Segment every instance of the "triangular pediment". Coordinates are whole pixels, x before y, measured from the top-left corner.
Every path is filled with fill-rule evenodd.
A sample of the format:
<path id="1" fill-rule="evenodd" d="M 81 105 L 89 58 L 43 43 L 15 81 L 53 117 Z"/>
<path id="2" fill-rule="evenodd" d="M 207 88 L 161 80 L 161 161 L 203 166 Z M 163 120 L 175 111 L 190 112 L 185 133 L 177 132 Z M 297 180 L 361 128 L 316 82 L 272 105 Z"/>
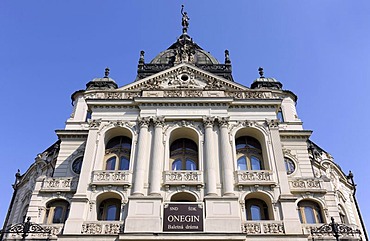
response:
<path id="1" fill-rule="evenodd" d="M 233 91 L 248 90 L 248 88 L 244 86 L 234 82 L 208 72 L 186 63 L 183 63 L 158 73 L 145 78 L 122 87 L 117 90 L 128 90 L 132 91 L 147 90 L 186 90 L 190 89 L 195 90 L 224 90 Z"/>

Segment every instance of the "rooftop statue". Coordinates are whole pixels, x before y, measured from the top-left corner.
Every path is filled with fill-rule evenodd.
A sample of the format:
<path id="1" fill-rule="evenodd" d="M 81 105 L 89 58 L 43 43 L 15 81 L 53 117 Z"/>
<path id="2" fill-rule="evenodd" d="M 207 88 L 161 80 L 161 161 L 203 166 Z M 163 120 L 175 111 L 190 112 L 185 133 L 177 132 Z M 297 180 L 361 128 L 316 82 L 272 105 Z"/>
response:
<path id="1" fill-rule="evenodd" d="M 189 22 L 190 18 L 188 17 L 187 12 L 184 12 L 184 6 L 183 4 L 181 10 L 182 18 L 183 34 L 186 34 L 187 33 L 188 25 L 189 27 Z"/>

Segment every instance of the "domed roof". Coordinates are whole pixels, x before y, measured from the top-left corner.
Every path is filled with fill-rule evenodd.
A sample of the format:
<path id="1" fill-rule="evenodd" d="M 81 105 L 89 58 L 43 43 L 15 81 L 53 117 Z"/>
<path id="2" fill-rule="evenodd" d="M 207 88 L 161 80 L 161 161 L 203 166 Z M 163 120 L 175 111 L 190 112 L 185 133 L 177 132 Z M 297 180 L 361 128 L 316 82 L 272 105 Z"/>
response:
<path id="1" fill-rule="evenodd" d="M 90 90 L 113 89 L 117 89 L 118 87 L 115 81 L 109 77 L 109 68 L 106 68 L 105 71 L 105 76 L 102 78 L 95 78 L 87 83 L 86 86 L 86 90 Z"/>
<path id="2" fill-rule="evenodd" d="M 204 65 L 205 64 L 211 65 L 214 64 L 220 64 L 220 62 L 208 52 L 204 50 L 195 43 L 193 41 L 187 34 L 182 34 L 179 39 L 166 50 L 158 54 L 149 64 L 173 64 L 176 60 L 177 55 L 181 54 L 186 55 L 187 53 L 187 57 L 194 58 L 186 60 L 187 59 L 179 60 L 182 62 L 190 62 L 194 64 Z"/>
<path id="3" fill-rule="evenodd" d="M 263 74 L 264 76 L 263 68 L 261 67 L 259 67 L 259 71 L 260 77 L 254 80 L 254 81 L 251 85 L 251 89 L 268 88 L 273 89 L 277 89 L 281 90 L 282 86 L 282 85 L 279 81 L 274 78 L 268 77 L 264 77 Z"/>

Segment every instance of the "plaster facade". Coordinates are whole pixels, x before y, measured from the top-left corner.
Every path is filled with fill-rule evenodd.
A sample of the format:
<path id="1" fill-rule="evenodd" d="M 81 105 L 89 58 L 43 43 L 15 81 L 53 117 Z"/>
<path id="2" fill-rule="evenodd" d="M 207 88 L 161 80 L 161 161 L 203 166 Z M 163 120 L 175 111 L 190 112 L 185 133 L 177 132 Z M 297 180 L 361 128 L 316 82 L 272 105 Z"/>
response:
<path id="1" fill-rule="evenodd" d="M 104 78 L 97 78 L 89 82 L 85 90 L 76 92 L 72 95 L 74 109 L 63 130 L 56 130 L 59 141 L 38 156 L 27 172 L 17 176 L 16 190 L 6 228 L 23 221 L 26 216 L 31 218 L 31 222 L 51 231 L 50 240 L 190 240 L 309 240 L 313 240 L 311 230 L 329 223 L 331 217 L 357 233 L 343 235 L 348 239 L 356 240 L 365 239 L 364 232 L 354 198 L 354 187 L 349 179 L 334 162 L 332 157 L 309 139 L 312 132 L 304 129 L 296 111 L 296 97 L 292 92 L 281 89 L 281 83 L 272 78 L 265 78 L 262 71 L 250 88 L 237 83 L 232 79 L 229 53 L 225 51 L 225 63 L 221 64 L 197 45 L 187 34 L 187 24 L 182 34 L 174 45 L 160 54 L 150 63 L 145 63 L 143 51 L 140 56 L 137 80 L 120 88 L 110 77 L 108 69 Z M 201 210 L 202 230 L 190 231 L 182 230 L 164 231 L 164 210 L 170 204 L 197 204 Z M 20 239 L 19 234 L 7 233 L 4 240 Z M 46 234 L 29 234 L 28 239 L 46 238 Z M 332 236 L 323 234 L 319 238 L 331 240 Z M 112 139 L 121 143 L 112 145 Z M 314 216 L 309 218 L 310 211 Z M 178 148 L 174 143 L 180 143 Z"/>

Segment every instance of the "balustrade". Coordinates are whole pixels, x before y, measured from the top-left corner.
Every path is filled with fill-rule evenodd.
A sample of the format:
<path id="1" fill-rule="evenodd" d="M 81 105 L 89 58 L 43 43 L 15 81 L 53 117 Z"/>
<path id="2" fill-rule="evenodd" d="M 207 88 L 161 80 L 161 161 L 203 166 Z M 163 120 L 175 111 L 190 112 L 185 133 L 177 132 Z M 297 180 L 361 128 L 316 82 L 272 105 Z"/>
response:
<path id="1" fill-rule="evenodd" d="M 130 183 L 130 172 L 126 170 L 100 170 L 96 171 L 93 171 L 92 176 L 92 183 L 90 184 L 97 185 L 122 185 L 126 184 L 129 185 Z"/>
<path id="2" fill-rule="evenodd" d="M 164 176 L 165 180 L 164 181 L 166 185 L 170 184 L 174 185 L 178 184 L 193 185 L 198 185 L 203 183 L 203 176 L 201 171 L 166 171 L 165 173 L 164 171 Z"/>
<path id="3" fill-rule="evenodd" d="M 104 234 L 113 235 L 118 234 L 123 232 L 123 229 L 124 225 L 123 221 L 96 221 L 94 222 L 85 222 L 83 223 L 81 233 L 84 234 L 94 234 L 92 235 L 100 234 Z"/>
<path id="4" fill-rule="evenodd" d="M 275 184 L 272 171 L 266 170 L 247 170 L 243 171 L 237 171 L 235 172 L 237 185 L 270 185 Z"/>
<path id="5" fill-rule="evenodd" d="M 75 191 L 77 187 L 77 179 L 70 177 L 56 177 L 54 178 L 48 177 L 43 180 L 42 187 L 40 191 L 49 192 L 47 191 L 53 192 L 57 191 L 64 192 L 68 192 Z"/>
<path id="6" fill-rule="evenodd" d="M 326 191 L 322 189 L 322 187 L 321 180 L 312 178 L 308 179 L 304 179 L 300 178 L 301 179 L 295 179 L 289 180 L 289 183 L 291 191 L 301 192 L 308 191 Z"/>
<path id="7" fill-rule="evenodd" d="M 279 221 L 258 221 L 260 222 L 252 221 L 248 221 L 242 224 L 242 232 L 248 234 L 258 234 L 256 235 L 265 234 L 285 234 L 284 226 L 283 222 Z"/>

